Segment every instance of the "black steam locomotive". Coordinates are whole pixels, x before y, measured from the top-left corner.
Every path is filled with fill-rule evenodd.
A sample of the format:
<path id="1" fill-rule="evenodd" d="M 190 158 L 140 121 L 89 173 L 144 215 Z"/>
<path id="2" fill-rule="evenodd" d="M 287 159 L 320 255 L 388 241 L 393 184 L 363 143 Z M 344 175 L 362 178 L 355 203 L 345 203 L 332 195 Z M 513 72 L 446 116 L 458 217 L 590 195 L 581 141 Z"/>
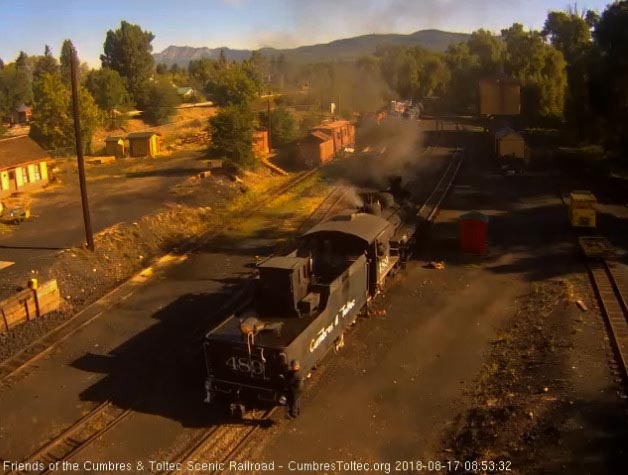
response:
<path id="1" fill-rule="evenodd" d="M 300 237 L 297 249 L 288 255 L 271 257 L 258 264 L 255 294 L 249 307 L 239 315 L 232 315 L 205 336 L 204 351 L 208 374 L 205 386 L 207 403 L 225 403 L 241 411 L 247 406 L 286 404 L 285 375 L 292 360 L 299 360 L 304 374 L 314 368 L 329 350 L 343 344 L 343 334 L 382 287 L 387 277 L 411 255 L 415 227 L 413 207 L 397 204 L 390 193 L 369 192 L 361 194 L 365 205 L 359 210 L 349 210 L 317 225 Z"/>

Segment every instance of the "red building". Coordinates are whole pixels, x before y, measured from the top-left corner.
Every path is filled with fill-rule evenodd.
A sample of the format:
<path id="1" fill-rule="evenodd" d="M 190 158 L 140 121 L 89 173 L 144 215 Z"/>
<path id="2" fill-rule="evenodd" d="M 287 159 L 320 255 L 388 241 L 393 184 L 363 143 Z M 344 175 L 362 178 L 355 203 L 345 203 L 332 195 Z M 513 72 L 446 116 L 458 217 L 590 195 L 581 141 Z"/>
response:
<path id="1" fill-rule="evenodd" d="M 261 157 L 266 155 L 270 153 L 269 146 L 268 136 L 268 132 L 264 130 L 265 131 L 257 131 L 253 132 L 253 137 L 252 148 L 253 152 L 257 157 Z"/>
<path id="2" fill-rule="evenodd" d="M 313 133 L 315 131 L 321 132 L 332 139 L 334 147 L 334 154 L 337 154 L 345 148 L 355 146 L 355 127 L 349 121 L 343 120 L 335 120 L 337 121 L 324 122 L 319 126 L 312 129 Z"/>
<path id="3" fill-rule="evenodd" d="M 319 131 L 313 130 L 309 136 L 299 143 L 298 150 L 299 150 L 300 162 L 309 168 L 320 165 L 334 157 L 334 144 L 332 139 L 327 135 Z"/>

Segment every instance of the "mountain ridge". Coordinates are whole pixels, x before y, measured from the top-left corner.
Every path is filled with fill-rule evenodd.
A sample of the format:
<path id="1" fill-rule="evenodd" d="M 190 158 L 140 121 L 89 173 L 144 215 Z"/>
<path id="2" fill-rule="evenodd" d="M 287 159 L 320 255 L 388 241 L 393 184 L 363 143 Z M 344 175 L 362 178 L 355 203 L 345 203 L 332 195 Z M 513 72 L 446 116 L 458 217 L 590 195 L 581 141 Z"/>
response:
<path id="1" fill-rule="evenodd" d="M 276 56 L 283 54 L 286 60 L 300 63 L 336 60 L 352 60 L 362 56 L 374 53 L 377 47 L 386 44 L 408 46 L 421 46 L 431 51 L 443 52 L 451 44 L 465 41 L 470 34 L 443 31 L 434 29 L 429 29 L 407 34 L 382 33 L 361 35 L 354 37 L 338 39 L 327 43 L 322 43 L 291 48 L 282 48 L 264 47 L 257 49 L 232 49 L 228 47 L 213 48 L 170 45 L 161 52 L 152 54 L 156 64 L 187 66 L 189 61 L 203 58 L 218 59 L 221 49 L 228 60 L 242 61 L 250 56 L 253 51 L 258 51 L 267 56 Z"/>

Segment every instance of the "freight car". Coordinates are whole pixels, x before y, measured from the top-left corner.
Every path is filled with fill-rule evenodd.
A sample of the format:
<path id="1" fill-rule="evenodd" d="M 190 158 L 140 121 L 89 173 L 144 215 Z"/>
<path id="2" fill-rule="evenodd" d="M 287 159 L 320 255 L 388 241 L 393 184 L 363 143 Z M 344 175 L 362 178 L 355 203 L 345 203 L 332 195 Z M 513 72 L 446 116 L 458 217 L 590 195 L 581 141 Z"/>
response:
<path id="1" fill-rule="evenodd" d="M 285 380 L 290 360 L 300 360 L 303 373 L 307 373 L 317 365 L 327 352 L 342 345 L 344 333 L 367 307 L 368 302 L 379 292 L 386 280 L 409 254 L 407 248 L 413 239 L 411 226 L 403 223 L 403 207 L 395 204 L 391 196 L 379 193 L 372 195 L 361 211 L 349 210 L 317 225 L 301 236 L 297 249 L 288 255 L 269 258 L 258 265 L 255 294 L 250 305 L 240 315 L 233 315 L 207 334 L 203 345 L 208 376 L 205 383 L 206 402 L 229 406 L 232 411 L 244 411 L 246 407 L 265 405 L 281 405 L 286 403 Z"/>

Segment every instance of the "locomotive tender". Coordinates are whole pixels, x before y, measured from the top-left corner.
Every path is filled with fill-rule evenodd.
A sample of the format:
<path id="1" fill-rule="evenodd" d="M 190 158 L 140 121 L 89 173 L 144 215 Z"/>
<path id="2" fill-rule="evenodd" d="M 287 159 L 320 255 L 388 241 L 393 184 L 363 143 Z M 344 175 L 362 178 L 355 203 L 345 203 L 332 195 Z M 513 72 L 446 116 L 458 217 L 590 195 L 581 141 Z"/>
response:
<path id="1" fill-rule="evenodd" d="M 404 222 L 405 207 L 395 204 L 391 195 L 383 192 L 363 195 L 366 203 L 361 211 L 349 210 L 317 225 L 300 237 L 297 249 L 288 255 L 271 257 L 258 264 L 255 293 L 250 305 L 239 315 L 232 315 L 205 336 L 204 351 L 208 375 L 205 384 L 207 403 L 230 403 L 232 411 L 237 407 L 286 404 L 285 377 L 291 360 L 299 360 L 304 375 L 316 366 L 330 349 L 342 346 L 344 333 L 382 287 L 386 279 L 401 263 L 409 258 L 414 235 L 414 221 Z"/>

